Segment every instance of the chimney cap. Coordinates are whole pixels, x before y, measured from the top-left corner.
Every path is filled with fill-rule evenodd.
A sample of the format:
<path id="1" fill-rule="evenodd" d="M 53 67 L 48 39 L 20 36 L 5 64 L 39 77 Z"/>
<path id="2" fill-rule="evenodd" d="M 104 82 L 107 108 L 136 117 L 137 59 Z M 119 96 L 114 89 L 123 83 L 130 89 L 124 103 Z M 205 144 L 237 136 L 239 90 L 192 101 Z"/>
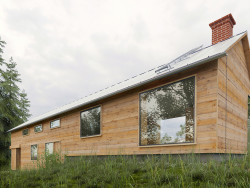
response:
<path id="1" fill-rule="evenodd" d="M 233 17 L 231 13 L 227 15 L 209 24 L 210 27 L 213 28 L 217 27 L 217 24 L 225 20 L 230 20 L 233 28 L 233 25 L 236 25 L 236 22 Z"/>

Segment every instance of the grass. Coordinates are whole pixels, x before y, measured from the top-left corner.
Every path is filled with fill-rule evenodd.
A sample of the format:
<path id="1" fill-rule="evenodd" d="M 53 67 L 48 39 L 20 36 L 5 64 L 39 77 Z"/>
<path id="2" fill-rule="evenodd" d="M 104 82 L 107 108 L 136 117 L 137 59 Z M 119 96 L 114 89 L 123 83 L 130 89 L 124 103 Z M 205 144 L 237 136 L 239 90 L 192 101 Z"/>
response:
<path id="1" fill-rule="evenodd" d="M 94 156 L 92 157 L 82 157 L 75 160 L 71 158 L 66 159 L 62 164 L 60 160 L 60 155 L 56 154 L 48 156 L 43 155 L 38 162 L 38 168 L 35 170 L 25 170 L 17 171 L 5 170 L 0 172 L 0 187 L 248 187 L 250 176 L 250 158 L 248 154 L 241 158 L 232 158 L 229 156 L 228 160 L 220 161 L 210 160 L 202 163 L 198 156 L 190 154 L 186 158 L 174 157 L 170 155 L 152 156 L 141 158 L 134 156 L 130 157 L 126 156 L 113 156 L 102 158 Z"/>

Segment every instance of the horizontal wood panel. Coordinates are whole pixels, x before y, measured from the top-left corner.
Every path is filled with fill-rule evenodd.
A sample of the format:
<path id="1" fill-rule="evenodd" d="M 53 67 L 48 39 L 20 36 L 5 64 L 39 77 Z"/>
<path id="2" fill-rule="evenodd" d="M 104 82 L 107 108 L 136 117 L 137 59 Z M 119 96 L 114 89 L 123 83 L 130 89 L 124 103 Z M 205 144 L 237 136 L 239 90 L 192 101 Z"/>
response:
<path id="1" fill-rule="evenodd" d="M 245 58 L 243 48 L 241 41 L 228 51 L 228 56 L 223 58 L 219 59 L 218 64 L 218 118 L 217 133 L 218 139 L 217 146 L 218 144 L 217 152 L 237 153 L 245 153 L 247 148 L 247 130 L 248 108 L 249 81 L 249 77 Z"/>
<path id="2" fill-rule="evenodd" d="M 138 90 L 134 90 L 125 94 L 102 101 L 102 103 L 94 105 L 101 105 L 102 110 L 101 119 L 102 123 L 101 128 L 101 135 L 96 137 L 80 138 L 80 112 L 92 106 L 86 107 L 73 112 L 66 113 L 61 117 L 61 127 L 54 129 L 49 128 L 50 121 L 43 121 L 43 131 L 40 133 L 34 133 L 33 126 L 30 126 L 30 136 L 22 137 L 21 131 L 13 132 L 11 136 L 13 145 L 19 142 L 23 151 L 21 165 L 23 167 L 31 164 L 30 155 L 30 144 L 38 144 L 38 153 L 41 154 L 45 152 L 45 143 L 50 142 L 55 142 L 60 141 L 60 148 L 65 154 L 70 156 L 85 155 L 94 155 L 145 154 L 165 154 L 188 153 L 192 152 L 199 153 L 215 153 L 217 150 L 217 130 L 218 108 L 218 76 L 218 66 L 217 61 L 214 61 L 180 74 L 165 78 L 158 81 L 139 88 Z M 168 83 L 174 81 L 190 76 L 196 74 L 196 109 L 195 120 L 196 124 L 195 131 L 196 143 L 187 145 L 178 145 L 143 147 L 139 147 L 139 93 Z"/>

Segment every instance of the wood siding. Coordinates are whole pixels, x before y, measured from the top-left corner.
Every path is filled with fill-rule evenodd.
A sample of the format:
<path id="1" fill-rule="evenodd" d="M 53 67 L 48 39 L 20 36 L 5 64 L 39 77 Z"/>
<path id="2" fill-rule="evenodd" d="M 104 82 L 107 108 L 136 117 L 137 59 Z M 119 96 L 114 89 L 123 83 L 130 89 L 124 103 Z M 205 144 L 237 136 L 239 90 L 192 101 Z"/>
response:
<path id="1" fill-rule="evenodd" d="M 217 152 L 220 153 L 247 153 L 247 129 L 248 109 L 249 79 L 247 65 L 244 53 L 243 46 L 240 40 L 236 45 L 227 52 L 229 56 L 219 59 L 218 64 L 218 123 L 217 127 L 218 145 Z"/>
<path id="2" fill-rule="evenodd" d="M 224 153 L 225 150 L 223 141 L 227 138 L 228 148 L 227 152 L 242 153 L 246 151 L 246 132 L 248 84 L 247 73 L 241 42 L 229 51 L 227 59 L 228 65 L 227 76 L 228 74 L 227 91 L 227 108 L 227 128 L 225 133 L 225 71 L 225 58 L 213 61 L 206 64 L 150 83 L 122 94 L 117 95 L 94 104 L 90 106 L 80 108 L 52 119 L 43 121 L 29 127 L 30 131 L 28 136 L 22 136 L 22 129 L 11 133 L 12 146 L 20 144 L 21 152 L 21 168 L 32 167 L 36 162 L 31 161 L 30 146 L 34 144 L 38 144 L 38 155 L 44 154 L 45 148 L 45 143 L 51 142 L 55 142 L 54 149 L 59 150 L 68 156 L 91 155 L 117 155 L 121 154 L 125 155 L 140 154 L 180 154 L 193 152 L 196 153 Z M 196 87 L 195 92 L 196 103 L 195 108 L 195 143 L 189 144 L 176 144 L 156 146 L 139 146 L 139 93 L 146 90 L 170 83 L 174 81 L 186 78 L 194 75 Z M 80 138 L 80 111 L 96 105 L 101 105 L 101 135 L 96 137 Z M 50 129 L 50 120 L 60 118 L 62 125 L 58 128 Z M 34 133 L 34 126 L 43 123 L 43 131 L 39 133 Z"/>

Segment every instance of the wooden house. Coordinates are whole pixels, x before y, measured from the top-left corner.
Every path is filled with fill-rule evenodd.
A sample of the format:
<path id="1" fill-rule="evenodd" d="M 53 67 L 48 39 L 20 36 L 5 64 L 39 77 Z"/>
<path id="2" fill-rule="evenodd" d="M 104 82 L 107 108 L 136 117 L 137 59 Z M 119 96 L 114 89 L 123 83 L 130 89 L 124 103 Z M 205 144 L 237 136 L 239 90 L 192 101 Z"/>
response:
<path id="1" fill-rule="evenodd" d="M 46 152 L 51 153 L 60 151 L 67 156 L 98 155 L 136 155 L 159 154 L 184 154 L 188 153 L 217 154 L 231 153 L 236 154 L 245 154 L 247 150 L 247 131 L 250 57 L 249 45 L 247 31 L 233 36 L 233 27 L 236 23 L 233 17 L 229 14 L 208 25 L 212 28 L 212 45 L 204 48 L 200 47 L 191 50 L 167 64 L 160 66 L 117 84 L 30 120 L 10 130 L 11 134 L 11 161 L 12 169 L 31 167 L 35 164 L 38 156 Z"/>

